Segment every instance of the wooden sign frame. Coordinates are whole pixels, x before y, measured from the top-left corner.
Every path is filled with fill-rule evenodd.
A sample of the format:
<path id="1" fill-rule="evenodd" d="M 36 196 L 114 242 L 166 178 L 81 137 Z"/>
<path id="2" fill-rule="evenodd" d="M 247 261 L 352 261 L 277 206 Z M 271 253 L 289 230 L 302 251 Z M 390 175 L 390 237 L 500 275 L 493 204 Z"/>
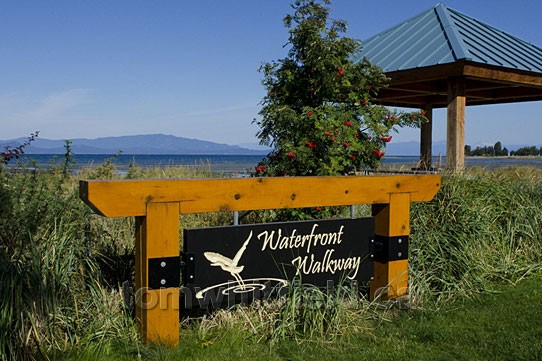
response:
<path id="1" fill-rule="evenodd" d="M 80 198 L 97 213 L 107 217 L 136 217 L 136 320 L 144 340 L 177 346 L 179 341 L 179 292 L 180 282 L 149 274 L 149 265 L 156 264 L 158 269 L 170 269 L 172 260 L 179 257 L 180 249 L 179 238 L 180 214 L 210 212 L 353 205 L 358 204 L 372 204 L 376 236 L 381 244 L 381 251 L 374 267 L 374 279 L 371 283 L 371 298 L 384 297 L 395 298 L 406 294 L 408 282 L 408 256 L 397 250 L 397 245 L 407 244 L 410 231 L 410 202 L 430 201 L 439 189 L 441 180 L 440 175 L 395 175 L 263 178 L 182 180 L 152 180 L 80 181 Z M 159 279 L 162 288 L 149 287 L 149 279 Z"/>

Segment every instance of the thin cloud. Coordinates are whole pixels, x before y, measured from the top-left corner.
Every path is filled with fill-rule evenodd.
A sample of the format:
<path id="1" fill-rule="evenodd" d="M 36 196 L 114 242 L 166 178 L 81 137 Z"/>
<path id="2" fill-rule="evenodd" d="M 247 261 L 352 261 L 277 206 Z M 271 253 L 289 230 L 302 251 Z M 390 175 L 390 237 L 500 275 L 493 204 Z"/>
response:
<path id="1" fill-rule="evenodd" d="M 68 111 L 89 101 L 89 91 L 85 89 L 72 89 L 57 93 L 51 94 L 45 97 L 36 108 L 30 111 L 25 115 L 30 118 L 37 120 L 49 120 L 61 116 Z"/>
<path id="2" fill-rule="evenodd" d="M 239 105 L 213 108 L 197 109 L 193 111 L 187 112 L 183 112 L 175 114 L 168 115 L 163 118 L 165 119 L 184 119 L 194 117 L 214 116 L 215 115 L 222 114 L 235 113 L 241 111 L 249 111 L 258 109 L 256 104 L 241 104 Z"/>
<path id="3" fill-rule="evenodd" d="M 30 98 L 28 94 L 22 93 L 11 93 L 0 96 L 0 115 L 4 124 L 0 138 L 6 139 L 11 137 L 16 138 L 37 130 L 49 129 L 53 131 L 68 126 L 73 120 L 73 112 L 70 117 L 69 113 L 81 106 L 91 101 L 90 93 L 90 89 L 70 89 L 68 90 L 51 93 L 41 98 Z"/>

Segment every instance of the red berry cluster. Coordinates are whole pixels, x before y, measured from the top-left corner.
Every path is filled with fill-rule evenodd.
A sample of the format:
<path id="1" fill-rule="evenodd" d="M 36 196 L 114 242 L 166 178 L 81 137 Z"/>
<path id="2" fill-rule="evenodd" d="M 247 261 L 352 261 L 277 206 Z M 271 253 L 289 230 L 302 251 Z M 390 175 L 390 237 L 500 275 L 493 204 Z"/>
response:
<path id="1" fill-rule="evenodd" d="M 385 154 L 386 153 L 382 152 L 378 149 L 374 149 L 373 152 L 375 154 L 377 159 L 381 159 Z"/>
<path id="2" fill-rule="evenodd" d="M 383 142 L 387 143 L 391 141 L 392 140 L 392 136 L 391 135 L 389 136 L 381 136 L 381 138 L 380 138 Z"/>
<path id="3" fill-rule="evenodd" d="M 306 141 L 306 146 L 310 148 L 310 149 L 314 149 L 316 148 L 316 144 L 314 142 L 310 141 L 308 141 L 307 143 Z"/>

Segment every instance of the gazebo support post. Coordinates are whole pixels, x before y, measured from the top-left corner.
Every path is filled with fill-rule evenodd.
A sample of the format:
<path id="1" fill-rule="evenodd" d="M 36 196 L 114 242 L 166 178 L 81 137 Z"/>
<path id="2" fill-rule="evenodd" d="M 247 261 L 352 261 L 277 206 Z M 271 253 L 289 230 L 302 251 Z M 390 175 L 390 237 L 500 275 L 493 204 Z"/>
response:
<path id="1" fill-rule="evenodd" d="M 427 170 L 431 168 L 432 164 L 432 104 L 427 104 L 424 108 L 425 115 L 428 121 L 421 124 L 420 139 L 420 168 L 423 170 Z"/>
<path id="2" fill-rule="evenodd" d="M 447 169 L 453 172 L 460 172 L 464 167 L 464 153 L 465 113 L 466 102 L 465 89 L 465 79 L 462 77 L 452 77 L 448 79 L 448 96 L 447 119 L 447 135 L 446 158 Z"/>

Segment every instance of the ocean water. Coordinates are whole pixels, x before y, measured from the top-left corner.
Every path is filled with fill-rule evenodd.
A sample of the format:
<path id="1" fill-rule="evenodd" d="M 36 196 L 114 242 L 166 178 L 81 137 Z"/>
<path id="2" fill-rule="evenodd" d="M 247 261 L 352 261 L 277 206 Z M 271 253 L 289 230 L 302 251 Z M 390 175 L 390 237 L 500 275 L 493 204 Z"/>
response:
<path id="1" fill-rule="evenodd" d="M 265 156 L 259 155 L 125 155 L 113 156 L 109 154 L 79 154 L 74 156 L 76 170 L 85 167 L 97 166 L 110 159 L 119 172 L 126 171 L 131 163 L 143 168 L 148 167 L 171 167 L 175 166 L 198 167 L 203 167 L 217 173 L 233 173 L 240 174 L 252 172 L 257 164 Z M 526 166 L 542 168 L 542 158 L 496 158 L 474 157 L 467 158 L 465 162 L 467 167 L 482 167 L 490 169 L 501 167 L 509 167 Z M 420 158 L 416 156 L 384 156 L 383 163 L 387 168 L 407 170 L 415 166 Z M 64 155 L 40 154 L 27 155 L 27 160 L 31 159 L 39 166 L 46 166 L 52 164 L 62 164 Z M 433 157 L 433 165 L 437 167 L 443 167 L 446 161 L 446 157 Z"/>
<path id="2" fill-rule="evenodd" d="M 126 171 L 132 163 L 142 168 L 155 167 L 173 167 L 177 166 L 192 167 L 201 167 L 219 173 L 247 173 L 252 171 L 259 161 L 263 159 L 263 155 L 158 155 L 150 155 L 146 154 L 132 155 L 120 154 L 122 155 L 100 154 L 78 154 L 74 156 L 75 163 L 74 168 L 76 170 L 87 167 L 97 166 L 109 160 L 113 163 L 116 169 L 121 172 Z M 63 161 L 63 155 L 41 154 L 33 154 L 26 157 L 35 161 L 37 166 L 45 166 L 56 163 L 61 165 Z"/>

